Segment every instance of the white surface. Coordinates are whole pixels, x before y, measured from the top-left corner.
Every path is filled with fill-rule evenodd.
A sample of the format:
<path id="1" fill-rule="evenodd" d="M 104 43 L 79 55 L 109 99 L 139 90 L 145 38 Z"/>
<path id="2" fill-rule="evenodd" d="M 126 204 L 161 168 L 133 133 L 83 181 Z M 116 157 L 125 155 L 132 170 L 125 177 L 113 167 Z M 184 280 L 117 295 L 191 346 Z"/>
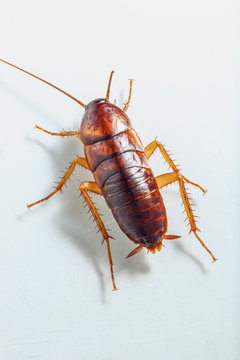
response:
<path id="1" fill-rule="evenodd" d="M 239 108 L 237 101 L 239 50 L 238 7 L 235 1 L 109 1 L 95 1 L 41 2 L 7 2 L 1 9 L 1 57 L 27 69 L 63 88 L 86 103 L 105 94 L 109 73 L 115 68 L 111 97 L 119 102 L 126 100 L 128 93 L 128 77 L 135 77 L 131 107 L 128 113 L 145 146 L 156 137 L 170 148 L 182 167 L 184 175 L 209 189 L 204 198 L 197 189 L 191 188 L 200 218 L 201 237 L 220 260 L 214 264 L 185 225 L 177 186 L 171 186 L 163 191 L 169 219 L 169 233 L 182 235 L 182 239 L 166 243 L 166 247 L 156 255 L 147 255 L 145 251 L 128 260 L 123 258 L 135 247 L 118 228 L 102 198 L 97 200 L 107 226 L 111 228 L 116 241 L 111 241 L 116 281 L 120 291 L 113 293 L 105 247 L 100 245 L 101 237 L 97 235 L 79 196 L 78 181 L 91 178 L 87 171 L 77 170 L 63 195 L 57 195 L 46 203 L 27 212 L 24 204 L 37 200 L 47 194 L 68 163 L 78 154 L 83 154 L 83 149 L 78 140 L 54 138 L 33 130 L 35 123 L 50 130 L 76 129 L 81 120 L 83 109 L 65 96 L 0 62 L 0 160 L 1 164 L 0 317 L 0 347 L 1 359 L 13 360 L 30 359 L 99 359 L 134 359 L 234 360 L 240 358 L 239 335 L 239 220 L 237 216 L 239 209 L 239 167 L 237 157 L 237 123 Z M 165 171 L 159 152 L 151 159 L 155 174 Z"/>

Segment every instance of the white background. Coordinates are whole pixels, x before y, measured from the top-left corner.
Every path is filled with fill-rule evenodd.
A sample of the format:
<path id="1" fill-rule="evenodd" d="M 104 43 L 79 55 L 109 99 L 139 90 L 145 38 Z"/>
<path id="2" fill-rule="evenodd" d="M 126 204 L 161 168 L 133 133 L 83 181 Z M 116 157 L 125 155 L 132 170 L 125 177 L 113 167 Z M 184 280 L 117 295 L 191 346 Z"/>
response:
<path id="1" fill-rule="evenodd" d="M 166 243 L 162 251 L 154 255 L 143 251 L 127 261 L 124 257 L 135 247 L 118 228 L 105 204 L 104 199 L 97 198 L 97 203 L 104 215 L 104 221 L 116 240 L 111 242 L 116 281 L 120 290 L 113 293 L 105 245 L 101 247 L 101 235 L 97 235 L 79 196 L 79 181 L 92 178 L 88 172 L 78 169 L 62 195 L 58 194 L 52 199 L 28 212 L 25 205 L 47 195 L 69 162 L 84 152 L 80 140 L 54 138 L 34 130 L 35 123 L 52 131 L 78 128 L 84 110 L 71 100 L 53 89 L 0 62 L 0 153 L 1 175 L 0 200 L 1 231 L 0 246 L 0 357 L 7 360 L 38 359 L 50 360 L 77 359 L 132 359 L 236 360 L 240 358 L 239 273 L 239 161 L 237 141 L 239 108 L 237 96 L 239 85 L 239 8 L 234 0 L 106 1 L 80 1 L 4 2 L 1 6 L 0 25 L 1 57 L 27 69 L 61 87 L 86 103 L 105 94 L 110 70 L 116 70 L 110 97 L 120 104 L 128 97 L 128 77 L 135 78 L 131 106 L 128 113 L 145 146 L 156 137 L 172 151 L 185 176 L 207 188 L 207 194 L 203 197 L 198 189 L 191 188 L 200 218 L 201 237 L 219 260 L 212 265 L 210 257 L 186 227 L 177 186 L 173 185 L 162 191 L 169 218 L 169 234 L 182 235 L 181 239 Z M 151 161 L 156 176 L 165 171 L 160 153 L 156 152 Z"/>

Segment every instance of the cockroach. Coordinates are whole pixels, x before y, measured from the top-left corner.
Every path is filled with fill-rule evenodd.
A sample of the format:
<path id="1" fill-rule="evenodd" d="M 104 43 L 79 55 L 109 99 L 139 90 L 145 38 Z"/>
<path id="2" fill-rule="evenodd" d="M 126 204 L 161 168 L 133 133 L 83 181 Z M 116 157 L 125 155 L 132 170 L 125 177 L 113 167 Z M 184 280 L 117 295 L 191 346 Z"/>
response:
<path id="1" fill-rule="evenodd" d="M 109 101 L 111 84 L 114 71 L 111 72 L 105 98 L 97 98 L 86 105 L 82 102 L 53 84 L 15 65 L 0 59 L 3 62 L 53 87 L 75 101 L 85 109 L 79 130 L 75 131 L 50 132 L 37 125 L 35 128 L 53 136 L 68 137 L 76 136 L 81 140 L 84 146 L 85 157 L 77 157 L 72 163 L 53 192 L 42 199 L 28 205 L 28 209 L 35 205 L 47 200 L 62 189 L 78 164 L 92 172 L 95 182 L 89 181 L 80 183 L 80 191 L 92 214 L 107 247 L 113 290 L 117 290 L 113 269 L 113 264 L 110 246 L 110 236 L 89 194 L 93 193 L 101 195 L 105 198 L 106 202 L 119 226 L 129 239 L 138 245 L 127 257 L 128 258 L 134 255 L 144 248 L 153 253 L 162 249 L 164 239 L 175 239 L 181 236 L 167 235 L 167 215 L 163 200 L 159 190 L 170 183 L 178 182 L 180 193 L 190 226 L 190 230 L 213 259 L 213 262 L 217 260 L 198 235 L 199 230 L 196 225 L 196 221 L 185 185 L 187 183 L 197 187 L 205 194 L 205 190 L 199 185 L 184 177 L 163 145 L 155 139 L 144 148 L 142 143 L 126 113 L 129 106 L 132 92 L 133 79 L 129 79 L 130 83 L 128 98 L 122 109 Z M 148 160 L 157 148 L 171 169 L 171 172 L 154 177 Z"/>

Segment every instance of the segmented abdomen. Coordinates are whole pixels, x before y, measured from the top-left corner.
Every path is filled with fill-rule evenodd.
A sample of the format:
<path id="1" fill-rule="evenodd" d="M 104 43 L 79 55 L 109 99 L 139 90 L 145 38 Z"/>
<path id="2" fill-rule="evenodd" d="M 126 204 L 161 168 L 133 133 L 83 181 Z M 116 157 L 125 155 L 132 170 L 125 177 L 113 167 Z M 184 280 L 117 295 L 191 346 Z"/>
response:
<path id="1" fill-rule="evenodd" d="M 120 227 L 127 236 L 136 243 L 142 244 L 150 249 L 154 249 L 160 242 L 163 235 L 167 230 L 167 219 L 164 204 L 155 179 L 151 170 L 141 142 L 137 134 L 132 128 L 111 137 L 85 146 L 85 155 L 96 182 L 100 188 L 107 203 Z"/>

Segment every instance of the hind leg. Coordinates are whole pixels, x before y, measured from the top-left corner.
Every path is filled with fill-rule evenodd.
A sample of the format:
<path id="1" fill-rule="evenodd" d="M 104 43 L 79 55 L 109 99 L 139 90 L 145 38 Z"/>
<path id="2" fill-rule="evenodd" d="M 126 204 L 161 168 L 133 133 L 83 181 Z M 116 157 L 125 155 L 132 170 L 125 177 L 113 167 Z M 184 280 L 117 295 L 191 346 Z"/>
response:
<path id="1" fill-rule="evenodd" d="M 102 195 L 101 191 L 95 182 L 82 182 L 80 186 L 80 190 L 92 214 L 96 222 L 98 227 L 101 232 L 103 237 L 103 241 L 106 241 L 109 261 L 110 266 L 111 278 L 112 278 L 113 290 L 117 290 L 117 288 L 115 282 L 114 274 L 113 269 L 113 264 L 110 246 L 110 237 L 94 204 L 91 199 L 88 193 L 89 192 L 95 193 L 101 195 Z"/>
<path id="2" fill-rule="evenodd" d="M 149 144 L 144 150 L 148 159 L 158 147 L 162 155 L 166 161 L 173 171 L 173 173 L 161 175 L 156 178 L 159 187 L 165 186 L 177 180 L 179 184 L 179 188 L 185 210 L 187 214 L 187 217 L 189 221 L 190 228 L 190 232 L 192 231 L 197 239 L 210 255 L 212 257 L 213 261 L 217 260 L 212 253 L 206 246 L 197 233 L 199 230 L 196 225 L 196 223 L 189 197 L 185 187 L 186 182 L 197 187 L 205 194 L 206 192 L 201 186 L 197 184 L 190 181 L 182 175 L 177 167 L 161 143 L 155 140 Z"/>

